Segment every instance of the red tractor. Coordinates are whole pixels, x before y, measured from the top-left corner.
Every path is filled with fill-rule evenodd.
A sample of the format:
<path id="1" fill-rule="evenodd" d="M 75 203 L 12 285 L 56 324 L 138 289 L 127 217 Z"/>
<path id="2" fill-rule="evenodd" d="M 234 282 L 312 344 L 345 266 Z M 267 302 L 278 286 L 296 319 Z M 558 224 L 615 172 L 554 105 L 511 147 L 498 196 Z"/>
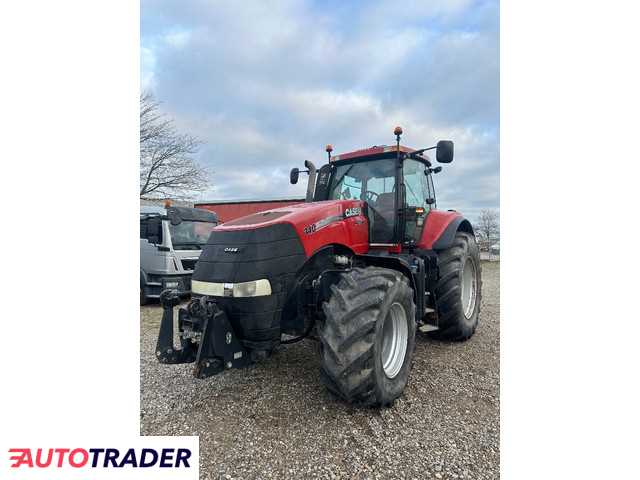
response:
<path id="1" fill-rule="evenodd" d="M 481 276 L 479 254 L 471 223 L 458 212 L 437 210 L 432 177 L 443 168 L 434 166 L 424 151 L 436 149 L 436 161 L 449 164 L 453 158 L 453 142 L 441 141 L 434 147 L 415 150 L 400 145 L 401 127 L 395 127 L 396 145 L 378 146 L 334 156 L 330 144 L 326 149 L 330 161 L 318 170 L 310 161 L 304 161 L 309 177 L 306 202 L 238 218 L 213 229 L 192 276 L 192 300 L 177 312 L 181 348 L 173 347 L 173 309 L 180 301 L 172 291 L 166 290 L 160 298 L 164 309 L 156 353 L 160 363 L 195 363 L 194 376 L 203 378 L 265 358 L 279 345 L 310 338 L 320 341 L 320 376 L 327 389 L 346 401 L 363 405 L 389 406 L 403 391 L 408 381 L 417 330 L 440 339 L 459 341 L 468 339 L 477 327 L 481 296 Z M 291 170 L 291 183 L 297 183 L 300 170 Z"/>

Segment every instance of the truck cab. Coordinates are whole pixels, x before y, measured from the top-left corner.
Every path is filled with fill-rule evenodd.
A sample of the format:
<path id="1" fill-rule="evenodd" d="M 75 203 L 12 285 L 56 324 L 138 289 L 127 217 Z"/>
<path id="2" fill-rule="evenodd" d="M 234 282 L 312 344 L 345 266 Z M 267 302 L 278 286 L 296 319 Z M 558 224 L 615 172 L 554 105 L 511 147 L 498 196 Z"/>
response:
<path id="1" fill-rule="evenodd" d="M 170 289 L 183 296 L 191 293 L 191 277 L 196 263 L 201 253 L 203 245 L 207 242 L 212 229 L 219 224 L 216 213 L 200 209 L 169 206 L 165 207 L 153 206 L 140 206 L 140 302 L 142 306 L 152 299 L 158 299 L 163 289 Z"/>

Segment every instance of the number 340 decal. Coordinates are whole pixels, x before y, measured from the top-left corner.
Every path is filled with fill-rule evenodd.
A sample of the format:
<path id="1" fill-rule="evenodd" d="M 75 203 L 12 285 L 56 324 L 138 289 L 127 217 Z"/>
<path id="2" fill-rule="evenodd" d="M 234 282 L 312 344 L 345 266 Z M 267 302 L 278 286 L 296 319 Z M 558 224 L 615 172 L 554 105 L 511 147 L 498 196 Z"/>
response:
<path id="1" fill-rule="evenodd" d="M 313 224 L 308 225 L 303 228 L 304 234 L 308 235 L 312 234 L 321 229 L 334 222 L 342 221 L 343 219 L 361 215 L 362 211 L 361 207 L 353 207 L 345 209 L 345 210 L 343 215 L 338 215 L 325 218 Z"/>

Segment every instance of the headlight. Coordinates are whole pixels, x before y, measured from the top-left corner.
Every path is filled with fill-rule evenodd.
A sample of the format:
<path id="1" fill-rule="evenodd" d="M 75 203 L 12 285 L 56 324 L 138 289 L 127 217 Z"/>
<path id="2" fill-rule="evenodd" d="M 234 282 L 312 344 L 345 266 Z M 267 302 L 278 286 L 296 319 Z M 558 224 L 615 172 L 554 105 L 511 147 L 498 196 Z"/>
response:
<path id="1" fill-rule="evenodd" d="M 262 279 L 254 281 L 237 283 L 223 283 L 207 282 L 192 280 L 191 289 L 193 293 L 210 296 L 241 297 L 248 297 L 267 296 L 272 294 L 270 282 L 266 279 Z"/>

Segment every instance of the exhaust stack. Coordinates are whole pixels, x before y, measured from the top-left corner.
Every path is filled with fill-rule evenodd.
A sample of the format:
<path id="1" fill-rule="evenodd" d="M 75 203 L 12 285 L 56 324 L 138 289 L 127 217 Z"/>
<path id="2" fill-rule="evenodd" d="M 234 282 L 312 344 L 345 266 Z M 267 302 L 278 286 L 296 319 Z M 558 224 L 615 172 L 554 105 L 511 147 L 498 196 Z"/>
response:
<path id="1" fill-rule="evenodd" d="M 316 168 L 314 164 L 309 160 L 305 160 L 305 166 L 308 170 L 308 176 L 309 174 L 308 184 L 305 202 L 312 202 L 314 197 L 315 186 L 316 178 Z"/>

